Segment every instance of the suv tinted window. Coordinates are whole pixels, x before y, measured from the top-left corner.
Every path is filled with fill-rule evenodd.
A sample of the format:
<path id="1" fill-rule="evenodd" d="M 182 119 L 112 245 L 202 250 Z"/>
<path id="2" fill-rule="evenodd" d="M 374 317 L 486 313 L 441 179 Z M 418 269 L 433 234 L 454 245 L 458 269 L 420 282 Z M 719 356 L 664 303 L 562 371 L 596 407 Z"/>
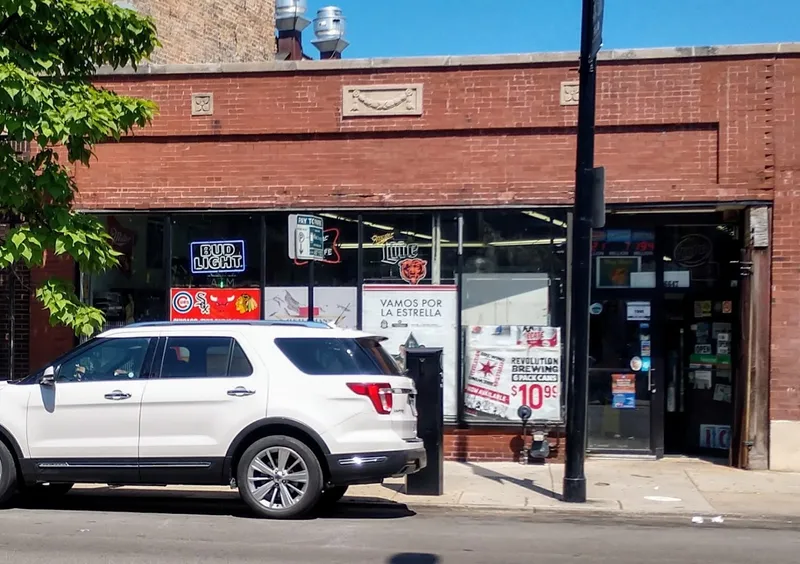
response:
<path id="1" fill-rule="evenodd" d="M 166 344 L 161 371 L 161 378 L 196 378 L 241 377 L 250 376 L 253 371 L 252 366 L 241 347 L 234 339 L 227 337 L 169 337 Z"/>
<path id="2" fill-rule="evenodd" d="M 129 337 L 127 338 L 113 338 L 102 340 L 87 348 L 82 348 L 66 358 L 60 365 L 56 379 L 59 382 L 103 381 L 137 379 L 141 377 L 144 362 L 150 342 L 150 338 Z"/>
<path id="3" fill-rule="evenodd" d="M 303 373 L 311 375 L 337 375 L 350 374 L 373 375 L 400 375 L 401 373 L 397 365 L 375 339 L 307 338 L 275 338 L 275 344 L 288 359 Z"/>

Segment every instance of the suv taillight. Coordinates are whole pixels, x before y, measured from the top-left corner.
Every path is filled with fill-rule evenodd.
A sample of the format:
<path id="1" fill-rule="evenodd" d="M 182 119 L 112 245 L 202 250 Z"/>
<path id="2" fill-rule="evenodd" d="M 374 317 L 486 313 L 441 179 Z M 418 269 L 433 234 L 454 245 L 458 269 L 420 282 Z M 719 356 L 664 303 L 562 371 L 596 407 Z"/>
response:
<path id="1" fill-rule="evenodd" d="M 378 414 L 390 414 L 393 406 L 393 401 L 391 385 L 387 383 L 348 383 L 347 386 L 356 394 L 368 397 L 371 401 L 375 409 Z"/>

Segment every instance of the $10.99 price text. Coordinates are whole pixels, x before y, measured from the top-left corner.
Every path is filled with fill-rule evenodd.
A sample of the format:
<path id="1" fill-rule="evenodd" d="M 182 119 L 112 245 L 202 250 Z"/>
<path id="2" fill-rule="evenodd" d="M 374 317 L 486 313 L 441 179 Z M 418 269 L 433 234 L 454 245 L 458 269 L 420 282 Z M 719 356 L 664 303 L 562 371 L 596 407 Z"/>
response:
<path id="1" fill-rule="evenodd" d="M 521 404 L 526 405 L 533 410 L 541 409 L 545 399 L 558 398 L 558 384 L 547 385 L 537 384 L 524 384 L 519 386 L 515 385 L 511 387 L 511 396 L 514 397 L 521 393 Z"/>

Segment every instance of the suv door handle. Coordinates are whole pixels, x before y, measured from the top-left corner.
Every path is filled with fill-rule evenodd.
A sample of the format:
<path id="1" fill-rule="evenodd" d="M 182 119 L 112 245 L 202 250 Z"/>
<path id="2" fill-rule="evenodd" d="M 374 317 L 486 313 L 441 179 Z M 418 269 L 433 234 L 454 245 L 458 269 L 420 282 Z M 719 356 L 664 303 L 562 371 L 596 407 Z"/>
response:
<path id="1" fill-rule="evenodd" d="M 104 395 L 105 399 L 118 401 L 130 398 L 131 394 L 123 392 L 119 390 L 115 390 L 110 393 Z"/>
<path id="2" fill-rule="evenodd" d="M 227 391 L 227 395 L 236 397 L 240 397 L 249 396 L 255 394 L 255 390 L 249 390 L 241 386 Z"/>

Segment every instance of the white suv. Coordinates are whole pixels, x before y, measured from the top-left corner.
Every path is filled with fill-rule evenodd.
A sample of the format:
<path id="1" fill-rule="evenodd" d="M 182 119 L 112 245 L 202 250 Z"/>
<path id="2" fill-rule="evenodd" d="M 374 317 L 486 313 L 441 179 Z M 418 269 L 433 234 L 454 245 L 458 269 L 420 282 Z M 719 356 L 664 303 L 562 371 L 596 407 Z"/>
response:
<path id="1" fill-rule="evenodd" d="M 105 332 L 68 353 L 42 371 L 21 380 L 0 384 L 0 502 L 7 502 L 16 490 L 26 495 L 52 495 L 67 492 L 74 483 L 224 485 L 238 488 L 243 499 L 258 515 L 276 518 L 299 517 L 320 504 L 340 500 L 349 485 L 381 482 L 384 478 L 414 473 L 426 465 L 425 449 L 417 435 L 416 388 L 380 344 L 381 338 L 364 332 L 332 328 L 320 323 L 206 322 L 200 323 L 143 323 Z"/>

